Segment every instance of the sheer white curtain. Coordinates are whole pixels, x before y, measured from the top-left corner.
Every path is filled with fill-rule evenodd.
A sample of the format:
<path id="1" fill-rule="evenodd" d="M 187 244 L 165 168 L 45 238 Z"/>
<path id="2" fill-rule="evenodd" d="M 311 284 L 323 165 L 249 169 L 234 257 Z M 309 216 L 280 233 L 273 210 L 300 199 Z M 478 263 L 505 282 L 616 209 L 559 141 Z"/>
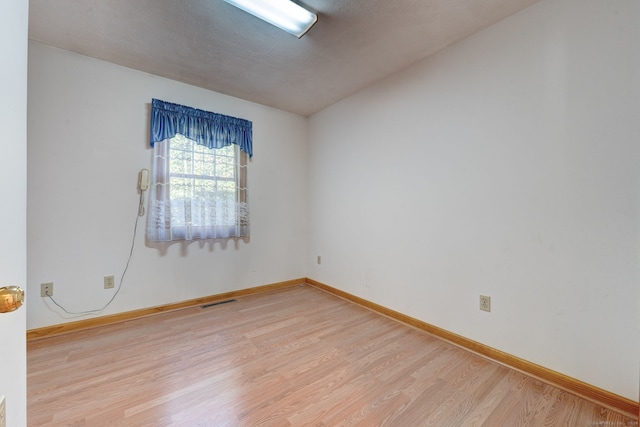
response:
<path id="1" fill-rule="evenodd" d="M 152 241 L 165 241 L 243 237 L 249 236 L 249 219 L 246 178 L 247 154 L 234 144 L 220 149 L 204 147 L 178 134 L 173 138 L 155 142 L 154 147 L 151 182 L 147 234 L 147 238 Z"/>
<path id="2" fill-rule="evenodd" d="M 154 149 L 147 230 L 147 239 L 154 241 L 165 241 L 203 239 L 213 239 L 249 236 L 249 217 L 247 199 L 247 156 L 252 157 L 252 123 L 248 120 L 197 109 L 156 99 L 151 99 L 150 144 Z"/>

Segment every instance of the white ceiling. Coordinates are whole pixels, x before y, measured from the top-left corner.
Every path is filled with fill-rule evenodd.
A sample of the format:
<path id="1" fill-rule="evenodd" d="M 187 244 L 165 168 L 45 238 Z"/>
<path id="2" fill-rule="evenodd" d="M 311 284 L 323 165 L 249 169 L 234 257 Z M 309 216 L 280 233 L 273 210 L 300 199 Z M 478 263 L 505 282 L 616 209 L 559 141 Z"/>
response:
<path id="1" fill-rule="evenodd" d="M 29 35 L 32 40 L 251 101 L 307 116 L 423 58 L 538 1 L 534 0 L 303 0 L 304 4 L 319 15 L 317 24 L 300 40 L 220 0 L 30 0 Z"/>

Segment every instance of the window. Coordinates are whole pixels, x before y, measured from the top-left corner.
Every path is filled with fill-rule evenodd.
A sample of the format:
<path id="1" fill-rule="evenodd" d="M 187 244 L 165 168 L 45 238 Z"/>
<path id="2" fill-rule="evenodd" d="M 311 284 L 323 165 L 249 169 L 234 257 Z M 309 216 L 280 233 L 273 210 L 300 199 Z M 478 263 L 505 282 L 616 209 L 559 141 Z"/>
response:
<path id="1" fill-rule="evenodd" d="M 209 145 L 198 142 L 203 133 L 192 133 L 191 138 L 177 131 L 170 137 L 153 142 L 154 149 L 147 235 L 148 239 L 154 241 L 164 241 L 245 237 L 249 235 L 249 222 L 247 198 L 247 152 L 235 143 L 225 143 L 217 139 Z M 230 136 L 228 132 L 217 132 L 222 138 Z M 214 134 L 210 128 L 206 128 L 204 133 Z M 194 110 L 199 113 L 214 114 L 198 110 Z M 154 131 L 152 114 L 152 136 Z M 193 130 L 192 122 L 188 130 Z"/>

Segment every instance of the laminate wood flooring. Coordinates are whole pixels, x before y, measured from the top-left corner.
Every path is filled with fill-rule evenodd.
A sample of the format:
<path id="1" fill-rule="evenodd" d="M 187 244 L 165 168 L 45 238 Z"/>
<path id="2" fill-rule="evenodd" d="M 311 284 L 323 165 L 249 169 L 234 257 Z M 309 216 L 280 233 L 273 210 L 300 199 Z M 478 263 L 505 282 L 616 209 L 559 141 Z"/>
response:
<path id="1" fill-rule="evenodd" d="M 28 347 L 28 426 L 199 426 L 435 426 L 635 426 L 637 421 L 545 384 L 422 332 L 309 286 L 299 286 L 240 298 L 235 302 L 205 308 L 195 307 L 112 325 L 29 342 Z"/>

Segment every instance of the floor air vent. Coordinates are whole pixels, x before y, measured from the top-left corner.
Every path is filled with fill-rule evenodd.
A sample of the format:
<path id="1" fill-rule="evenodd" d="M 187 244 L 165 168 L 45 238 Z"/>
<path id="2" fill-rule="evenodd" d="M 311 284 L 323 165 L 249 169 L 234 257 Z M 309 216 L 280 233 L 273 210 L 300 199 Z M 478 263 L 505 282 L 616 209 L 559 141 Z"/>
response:
<path id="1" fill-rule="evenodd" d="M 238 300 L 234 299 L 229 299 L 231 300 L 226 300 L 208 304 L 204 305 L 201 306 L 202 309 L 208 308 L 219 305 L 235 302 Z"/>

